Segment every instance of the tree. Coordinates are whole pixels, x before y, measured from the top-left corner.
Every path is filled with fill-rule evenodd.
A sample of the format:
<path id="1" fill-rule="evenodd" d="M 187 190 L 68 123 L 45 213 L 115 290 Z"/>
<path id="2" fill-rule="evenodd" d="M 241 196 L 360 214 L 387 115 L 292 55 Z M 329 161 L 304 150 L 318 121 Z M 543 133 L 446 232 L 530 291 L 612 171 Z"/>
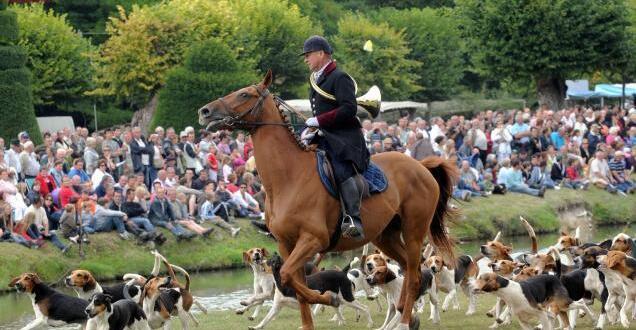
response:
<path id="1" fill-rule="evenodd" d="M 416 83 L 424 88 L 413 95 L 413 99 L 427 102 L 447 99 L 456 93 L 463 71 L 463 66 L 460 35 L 455 19 L 444 14 L 444 11 L 429 8 L 421 9 L 414 9 L 404 10 L 382 9 L 374 15 L 376 21 L 387 21 L 389 25 L 397 30 L 404 31 L 404 35 L 412 51 L 408 54 L 407 58 L 419 61 L 423 64 L 414 71 L 419 76 Z"/>
<path id="2" fill-rule="evenodd" d="M 628 24 L 625 7 L 622 0 L 537 0 L 533 1 L 515 0 L 456 0 L 457 8 L 462 19 L 462 31 L 469 40 L 473 59 L 480 68 L 494 78 L 531 79 L 536 83 L 539 102 L 553 109 L 561 109 L 565 95 L 565 79 L 605 68 L 622 52 L 621 45 L 626 39 L 626 28 Z"/>
<path id="3" fill-rule="evenodd" d="M 224 42 L 217 39 L 212 39 L 194 45 L 188 52 L 183 65 L 170 70 L 167 76 L 166 85 L 159 93 L 159 103 L 151 124 L 151 129 L 157 126 L 172 127 L 180 131 L 187 126 L 195 125 L 198 121 L 197 109 L 215 99 L 257 81 L 258 77 L 248 62 L 237 60 L 237 56 Z"/>
<path id="4" fill-rule="evenodd" d="M 404 99 L 419 91 L 421 87 L 417 84 L 418 76 L 415 72 L 419 69 L 421 63 L 408 57 L 411 51 L 408 46 L 403 33 L 395 30 L 386 23 L 376 23 L 358 14 L 343 17 L 338 24 L 339 33 L 333 38 L 334 58 L 344 67 L 345 71 L 355 79 L 358 85 L 360 95 L 373 85 L 378 85 L 383 94 L 383 99 L 392 100 Z M 362 49 L 367 40 L 371 40 L 373 47 L 373 51 L 369 52 Z"/>
<path id="5" fill-rule="evenodd" d="M 19 43 L 26 51 L 28 57 L 27 66 L 33 74 L 32 88 L 33 94 L 33 101 L 36 107 L 41 106 L 53 106 L 63 110 L 62 104 L 71 104 L 86 98 L 84 94 L 90 87 L 92 76 L 89 54 L 95 51 L 88 40 L 83 38 L 69 25 L 64 15 L 58 15 L 51 11 L 46 11 L 40 3 L 27 6 L 13 6 L 13 10 L 18 14 L 18 23 L 20 28 Z"/>
<path id="6" fill-rule="evenodd" d="M 301 15 L 298 7 L 289 4 L 286 0 L 258 1 L 239 0 L 235 1 L 175 0 L 141 8 L 135 5 L 129 13 L 120 7 L 119 18 L 113 18 L 106 28 L 111 37 L 100 47 L 101 55 L 96 61 L 98 75 L 96 81 L 98 88 L 92 93 L 98 95 L 111 95 L 134 108 L 142 106 L 164 86 L 167 71 L 183 63 L 184 52 L 191 44 L 211 38 L 218 38 L 237 51 L 239 58 L 253 61 L 259 70 L 264 71 L 271 68 L 275 73 L 275 88 L 285 95 L 293 95 L 306 79 L 306 71 L 298 54 L 302 48 L 302 42 L 307 36 L 321 31 L 313 28 L 309 19 Z"/>
<path id="7" fill-rule="evenodd" d="M 26 68 L 27 54 L 17 43 L 19 36 L 18 22 L 16 12 L 7 9 L 7 0 L 0 0 L 0 59 L 0 113 L 0 135 L 6 140 L 14 139 L 20 131 L 28 131 L 33 141 L 37 143 L 43 141 L 36 120 L 33 105 L 30 82 L 31 78 L 30 71 Z"/>
<path id="8" fill-rule="evenodd" d="M 238 27 L 228 41 L 232 45 L 238 49 L 242 49 L 239 57 L 256 62 L 256 66 L 262 75 L 270 68 L 274 74 L 273 91 L 285 98 L 292 97 L 306 93 L 306 89 L 302 87 L 307 80 L 308 74 L 307 69 L 300 54 L 302 50 L 304 40 L 308 37 L 323 32 L 318 28 L 314 28 L 310 19 L 302 15 L 298 7 L 290 4 L 285 0 L 236 0 L 233 12 L 238 13 L 243 17 L 237 17 Z"/>

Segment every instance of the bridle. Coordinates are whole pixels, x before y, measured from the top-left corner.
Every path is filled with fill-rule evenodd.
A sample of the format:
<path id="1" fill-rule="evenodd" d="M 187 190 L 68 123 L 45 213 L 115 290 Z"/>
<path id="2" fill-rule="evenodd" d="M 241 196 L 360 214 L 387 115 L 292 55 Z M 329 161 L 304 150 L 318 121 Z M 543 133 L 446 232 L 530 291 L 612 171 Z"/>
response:
<path id="1" fill-rule="evenodd" d="M 218 121 L 217 125 L 235 128 L 244 128 L 250 130 L 256 129 L 261 126 L 272 125 L 289 127 L 290 126 L 306 126 L 303 124 L 294 124 L 283 121 L 284 122 L 271 122 L 259 121 L 262 114 L 263 106 L 265 100 L 271 94 L 267 88 L 263 90 L 256 85 L 251 85 L 257 92 L 259 96 L 256 102 L 248 109 L 234 115 L 229 115 Z M 272 94 L 279 108 L 279 111 L 282 111 L 279 106 L 284 105 L 289 110 L 294 112 L 302 118 L 304 117 L 281 99 L 278 97 Z M 228 113 L 232 113 L 232 107 L 229 106 L 222 96 L 218 100 L 222 106 L 222 110 Z M 257 120 L 253 121 L 248 121 L 242 119 L 251 114 Z M 239 106 L 251 101 L 251 99 L 245 101 L 238 105 Z"/>

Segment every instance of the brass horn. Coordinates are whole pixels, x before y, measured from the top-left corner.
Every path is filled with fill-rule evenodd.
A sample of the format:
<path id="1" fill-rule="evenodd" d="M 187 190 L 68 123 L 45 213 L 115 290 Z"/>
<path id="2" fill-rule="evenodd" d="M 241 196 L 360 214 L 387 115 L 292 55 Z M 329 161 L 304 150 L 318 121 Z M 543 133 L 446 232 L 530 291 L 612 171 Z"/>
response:
<path id="1" fill-rule="evenodd" d="M 361 96 L 356 99 L 357 105 L 365 110 L 370 114 L 372 118 L 376 118 L 380 114 L 381 100 L 381 93 L 379 87 L 375 85 L 373 85 L 368 92 Z M 367 115 L 360 111 L 358 111 L 358 115 L 362 117 L 367 117 Z"/>

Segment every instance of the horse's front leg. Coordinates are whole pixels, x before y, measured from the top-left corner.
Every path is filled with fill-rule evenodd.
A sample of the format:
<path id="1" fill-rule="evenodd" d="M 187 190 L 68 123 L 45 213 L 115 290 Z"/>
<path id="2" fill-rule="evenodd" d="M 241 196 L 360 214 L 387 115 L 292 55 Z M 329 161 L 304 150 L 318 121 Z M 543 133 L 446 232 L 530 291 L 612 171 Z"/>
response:
<path id="1" fill-rule="evenodd" d="M 320 294 L 316 291 L 308 288 L 305 281 L 304 264 L 312 258 L 317 253 L 321 251 L 322 247 L 314 238 L 305 238 L 301 237 L 287 259 L 285 260 L 280 272 L 282 284 L 293 288 L 296 292 L 300 303 L 330 305 L 334 307 L 339 307 L 339 301 L 336 293 L 327 292 Z"/>

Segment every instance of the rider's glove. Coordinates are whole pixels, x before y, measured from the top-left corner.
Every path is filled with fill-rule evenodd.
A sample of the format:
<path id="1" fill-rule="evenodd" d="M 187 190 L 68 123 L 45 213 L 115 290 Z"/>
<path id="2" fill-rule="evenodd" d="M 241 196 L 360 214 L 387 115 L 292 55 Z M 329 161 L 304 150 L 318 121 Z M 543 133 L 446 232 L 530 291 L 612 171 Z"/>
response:
<path id="1" fill-rule="evenodd" d="M 305 123 L 307 127 L 319 127 L 319 123 L 316 117 L 311 117 L 307 119 Z"/>

